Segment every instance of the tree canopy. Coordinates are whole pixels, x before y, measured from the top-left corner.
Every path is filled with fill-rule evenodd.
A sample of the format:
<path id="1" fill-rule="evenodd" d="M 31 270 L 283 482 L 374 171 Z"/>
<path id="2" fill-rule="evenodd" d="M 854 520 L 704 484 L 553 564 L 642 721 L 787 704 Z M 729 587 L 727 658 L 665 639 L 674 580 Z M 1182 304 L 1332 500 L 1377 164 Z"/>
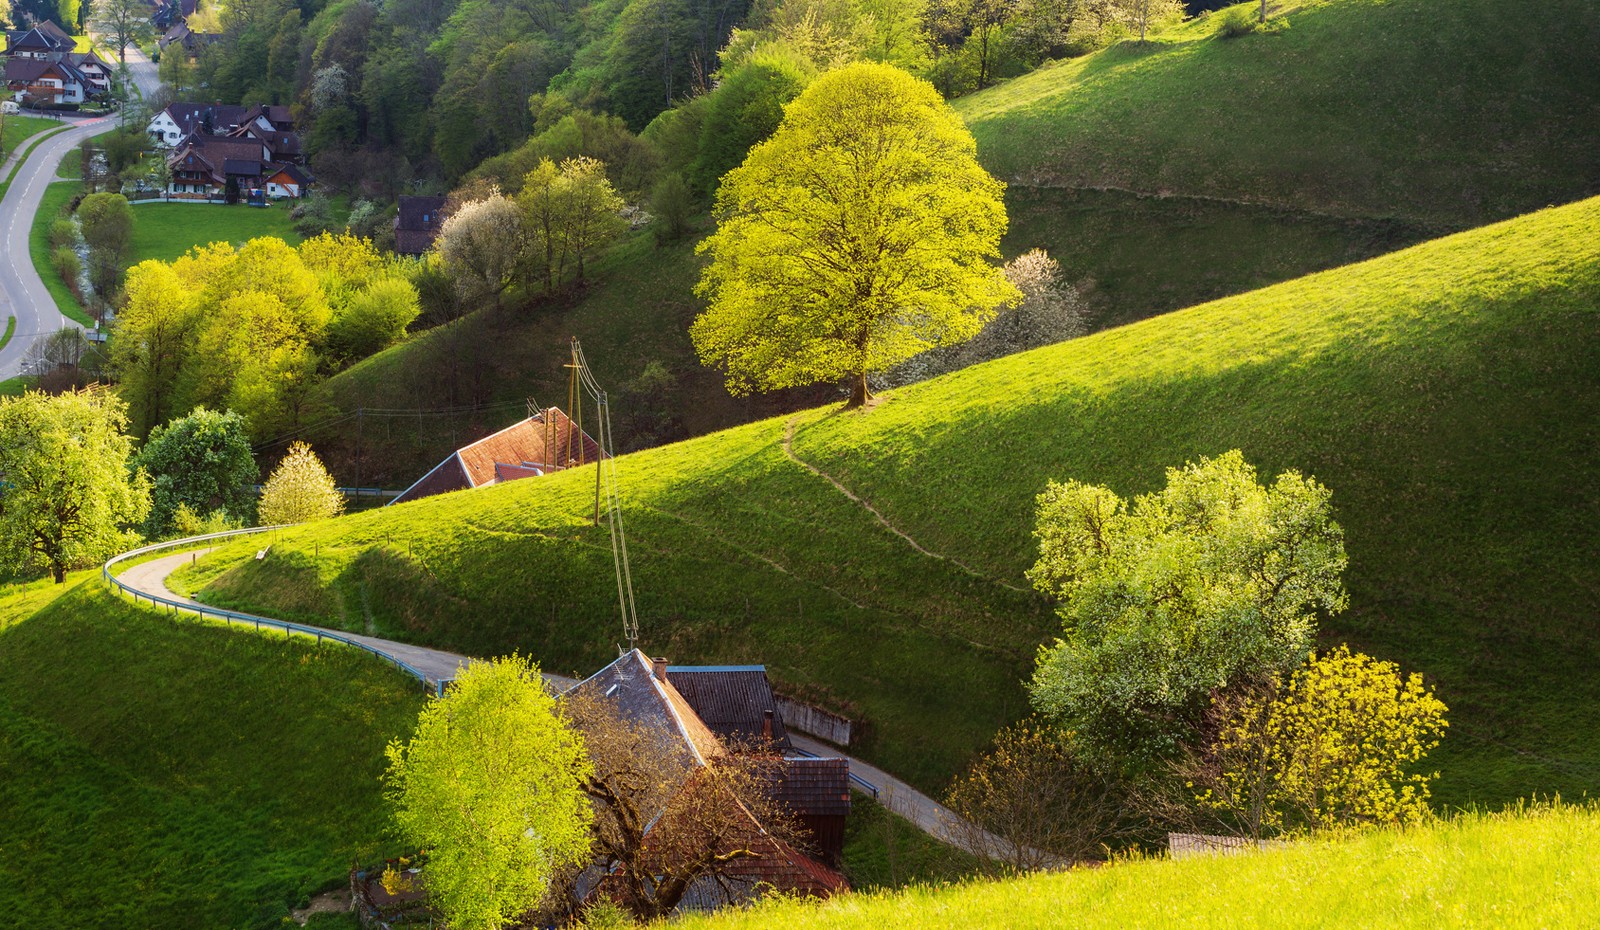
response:
<path id="1" fill-rule="evenodd" d="M 84 391 L 51 396 L 31 391 L 19 397 L 0 397 L 0 568 L 13 572 L 48 570 L 59 584 L 69 568 L 95 563 L 138 541 L 131 528 L 144 518 L 149 508 L 149 486 L 143 471 L 128 469 L 132 442 L 124 432 L 127 408 L 116 396 L 104 391 Z"/>
<path id="2" fill-rule="evenodd" d="M 1021 296 L 993 263 L 1006 224 L 1001 185 L 977 163 L 974 139 L 930 85 L 890 66 L 859 63 L 822 75 L 787 108 L 780 128 L 725 177 L 717 195 L 718 230 L 699 247 L 712 258 L 697 289 L 711 303 L 690 330 L 702 361 L 723 367 L 730 391 L 743 393 L 852 377 L 854 406 L 870 396 L 866 378 L 929 348 L 961 342 L 977 333 L 998 307 Z"/>
<path id="3" fill-rule="evenodd" d="M 1347 604 L 1341 577 L 1346 561 L 1341 527 L 1333 520 L 1329 489 L 1290 470 L 1264 488 L 1252 468 L 1237 450 L 1167 471 L 1167 487 L 1128 503 L 1107 488 L 1078 482 L 1052 483 L 1038 498 L 1039 559 L 1028 575 L 1040 591 L 1059 599 L 1064 636 L 1040 650 L 1030 689 L 1035 707 L 1076 733 L 1088 753 L 1108 762 L 1137 768 L 1170 753 L 1189 738 L 1213 690 L 1288 672 L 1301 664 L 1312 648 L 1320 614 L 1335 614 Z"/>
<path id="4" fill-rule="evenodd" d="M 167 424 L 155 428 L 134 461 L 149 474 L 152 482 L 151 509 L 145 524 L 145 534 L 153 538 L 172 531 L 179 508 L 186 505 L 191 513 L 202 518 L 221 511 L 224 520 L 243 521 L 249 514 L 253 496 L 248 487 L 257 480 L 258 473 L 242 417 L 233 411 L 219 412 L 202 406 Z"/>
<path id="5" fill-rule="evenodd" d="M 442 696 L 431 699 L 421 713 L 415 735 L 407 742 L 393 741 L 388 748 L 387 793 L 404 836 L 428 851 L 424 879 L 431 902 L 439 908 L 449 925 L 464 930 L 499 928 L 539 904 L 559 871 L 581 862 L 589 851 L 590 804 L 579 785 L 590 772 L 582 737 L 569 726 L 543 685 L 538 667 L 525 657 L 513 656 L 467 666 Z"/>
<path id="6" fill-rule="evenodd" d="M 265 526 L 291 524 L 335 517 L 344 511 L 344 499 L 333 479 L 308 444 L 296 441 L 264 485 L 258 509 L 260 523 Z"/>

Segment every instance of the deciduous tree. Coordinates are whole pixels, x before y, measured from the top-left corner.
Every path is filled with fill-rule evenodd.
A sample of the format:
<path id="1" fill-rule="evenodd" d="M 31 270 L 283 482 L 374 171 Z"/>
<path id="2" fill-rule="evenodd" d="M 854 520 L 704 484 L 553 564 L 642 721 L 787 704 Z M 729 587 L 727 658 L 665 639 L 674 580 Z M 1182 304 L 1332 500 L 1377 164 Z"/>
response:
<path id="1" fill-rule="evenodd" d="M 1030 689 L 1035 708 L 1075 732 L 1088 757 L 1138 773 L 1190 740 L 1211 692 L 1240 682 L 1285 673 L 1300 665 L 1311 649 L 1319 616 L 1341 611 L 1347 602 L 1340 576 L 1346 563 L 1342 530 L 1332 517 L 1330 491 L 1310 478 L 1286 470 L 1268 488 L 1257 483 L 1255 471 L 1237 450 L 1168 471 L 1166 488 L 1127 503 L 1109 489 L 1078 482 L 1052 483 L 1038 498 L 1039 559 L 1028 575 L 1040 591 L 1059 599 L 1065 635 L 1040 650 Z"/>
<path id="2" fill-rule="evenodd" d="M 334 517 L 343 512 L 344 499 L 333 479 L 307 443 L 295 441 L 265 484 L 258 507 L 259 521 L 262 526 L 293 524 Z"/>
<path id="3" fill-rule="evenodd" d="M 225 520 L 242 521 L 248 516 L 253 495 L 248 486 L 257 480 L 258 472 L 242 417 L 233 411 L 220 412 L 201 407 L 163 426 L 156 427 L 134 461 L 147 472 L 152 483 L 152 507 L 145 524 L 145 536 L 154 538 L 174 530 L 179 507 L 187 507 L 192 515 L 202 518 L 220 512 Z"/>
<path id="4" fill-rule="evenodd" d="M 1446 727 L 1446 708 L 1416 674 L 1402 676 L 1395 665 L 1341 648 L 1313 657 L 1290 677 L 1219 695 L 1212 707 L 1215 740 L 1182 769 L 1202 805 L 1219 814 L 1227 827 L 1252 838 L 1301 830 L 1393 823 L 1415 823 L 1428 816 L 1429 783 L 1438 775 L 1417 770 Z"/>
<path id="5" fill-rule="evenodd" d="M 125 50 L 128 45 L 135 45 L 150 38 L 152 33 L 150 21 L 151 6 L 142 0 L 102 0 L 97 5 L 98 15 L 108 28 L 108 36 L 117 50 L 119 64 L 125 62 Z M 181 47 L 176 54 L 182 57 Z"/>
<path id="6" fill-rule="evenodd" d="M 149 486 L 143 471 L 128 469 L 132 443 L 125 432 L 126 406 L 114 395 L 99 389 L 52 396 L 31 392 L 18 397 L 0 397 L 0 567 L 11 572 L 49 571 L 57 583 L 64 582 L 67 569 L 99 561 L 138 540 L 130 528 L 143 519 L 149 508 Z"/>
<path id="7" fill-rule="evenodd" d="M 590 807 L 579 783 L 590 774 L 582 737 L 568 725 L 542 683 L 538 667 L 525 658 L 513 656 L 464 668 L 450 688 L 424 706 L 415 735 L 407 742 L 393 741 L 388 748 L 387 792 L 403 835 L 429 852 L 423 878 L 429 897 L 451 927 L 472 930 L 500 928 L 539 904 L 557 873 L 584 860 L 589 850 Z"/>
<path id="8" fill-rule="evenodd" d="M 992 262 L 1006 224 L 1001 185 L 977 163 L 973 138 L 930 85 L 887 65 L 859 63 L 823 75 L 789 106 L 780 128 L 725 177 L 717 197 L 718 231 L 699 247 L 712 257 L 697 290 L 711 303 L 690 330 L 702 361 L 725 368 L 729 390 L 742 393 L 851 377 L 851 407 L 869 399 L 867 376 L 934 346 L 955 344 L 974 335 L 1001 304 L 1016 300 L 1018 294 Z"/>
<path id="9" fill-rule="evenodd" d="M 493 297 L 497 303 L 505 291 L 517 280 L 525 265 L 527 245 L 525 241 L 522 214 L 517 205 L 495 189 L 487 198 L 466 202 L 442 223 L 435 247 L 448 268 L 455 274 L 465 297 Z"/>

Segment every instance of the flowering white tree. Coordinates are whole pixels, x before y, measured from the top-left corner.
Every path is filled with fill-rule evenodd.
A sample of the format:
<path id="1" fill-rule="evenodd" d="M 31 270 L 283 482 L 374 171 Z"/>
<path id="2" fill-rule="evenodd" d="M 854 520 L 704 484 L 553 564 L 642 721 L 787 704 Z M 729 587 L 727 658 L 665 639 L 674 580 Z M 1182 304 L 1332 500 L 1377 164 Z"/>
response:
<path id="1" fill-rule="evenodd" d="M 267 526 L 298 523 L 338 516 L 344 510 L 344 498 L 320 460 L 305 442 L 295 442 L 290 447 L 288 453 L 269 478 L 264 488 L 258 510 L 260 525 Z"/>

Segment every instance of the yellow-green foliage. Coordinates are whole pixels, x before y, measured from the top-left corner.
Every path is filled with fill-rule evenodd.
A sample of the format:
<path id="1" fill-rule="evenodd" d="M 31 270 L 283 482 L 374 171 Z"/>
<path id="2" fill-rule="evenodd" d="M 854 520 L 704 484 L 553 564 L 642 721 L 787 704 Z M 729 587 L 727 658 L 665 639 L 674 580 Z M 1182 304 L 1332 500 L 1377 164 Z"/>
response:
<path id="1" fill-rule="evenodd" d="M 1007 881 L 915 888 L 899 893 L 844 896 L 821 904 L 792 901 L 675 922 L 680 930 L 876 930 L 883 927 L 913 927 L 919 930 L 1120 930 L 1151 927 L 1306 928 L 1365 930 L 1369 928 L 1480 928 L 1496 930 L 1591 926 L 1600 892 L 1600 871 L 1591 866 L 1600 836 L 1600 811 L 1590 807 L 1558 807 L 1494 815 L 1470 815 L 1420 828 L 1380 830 L 1338 841 L 1304 841 L 1268 851 L 1176 861 L 1137 861 Z"/>
<path id="2" fill-rule="evenodd" d="M 431 699 L 421 712 L 415 736 L 389 744 L 388 794 L 403 834 L 429 853 L 424 875 L 431 900 L 453 928 L 494 930 L 540 903 L 556 874 L 585 860 L 589 851 L 592 814 L 581 784 L 591 771 L 581 735 L 568 724 L 543 686 L 538 667 L 524 657 L 512 656 L 465 667 L 444 695 Z"/>
<path id="3" fill-rule="evenodd" d="M 292 248 L 279 238 L 255 238 L 236 249 L 223 241 L 195 248 L 171 263 L 147 259 L 130 270 L 126 281 L 127 305 L 121 314 L 111 355 L 138 434 L 201 404 L 243 413 L 255 438 L 267 438 L 296 425 L 309 414 L 310 392 L 325 368 L 332 341 L 333 354 L 343 359 L 356 350 L 372 351 L 396 339 L 416 313 L 416 297 L 408 281 L 397 280 L 397 287 L 411 293 L 380 335 L 347 333 L 347 315 L 376 282 L 402 278 L 401 267 L 381 260 L 365 240 L 324 235 Z"/>
<path id="4" fill-rule="evenodd" d="M 1221 780 L 1236 788 L 1227 794 L 1239 798 L 1238 786 L 1263 780 L 1264 826 L 1278 831 L 1300 825 L 1317 828 L 1374 823 L 1417 823 L 1428 815 L 1429 782 L 1438 775 L 1416 770 L 1426 755 L 1439 744 L 1447 709 L 1415 673 L 1403 678 L 1395 665 L 1340 648 L 1312 659 L 1293 675 L 1285 692 L 1268 702 L 1250 702 L 1225 724 L 1218 738 L 1222 754 L 1258 763 L 1223 772 Z"/>
<path id="5" fill-rule="evenodd" d="M 869 721 L 859 752 L 935 792 L 1002 728 L 1027 713 L 1023 685 L 1039 646 L 1061 631 L 1049 605 L 1027 589 L 1037 494 L 1065 475 L 1129 496 L 1160 488 L 1167 466 L 1237 448 L 1266 476 L 1293 468 L 1331 489 L 1347 550 L 1349 609 L 1324 626 L 1325 635 L 1429 676 L 1452 709 L 1451 738 L 1429 758 L 1443 773 L 1433 792 L 1444 803 L 1511 799 L 1537 789 L 1574 794 L 1600 787 L 1600 642 L 1593 636 L 1600 536 L 1588 495 L 1600 482 L 1593 440 L 1600 418 L 1600 200 L 1591 200 L 1429 243 L 1390 256 L 1003 359 L 898 390 L 864 415 L 827 408 L 800 414 L 786 455 L 789 418 L 772 419 L 618 459 L 644 646 L 681 662 L 764 662 L 777 682 Z M 607 532 L 592 526 L 595 475 L 581 470 L 424 500 L 282 533 L 263 563 L 249 540 L 216 554 L 197 581 L 237 563 L 233 605 L 278 611 L 273 585 L 256 584 L 281 557 L 315 569 L 288 615 L 326 619 L 483 656 L 521 649 L 556 671 L 591 671 L 613 658 L 621 629 Z M 921 552 L 800 462 L 827 472 L 940 560 Z M 412 610 L 419 589 L 438 609 Z"/>
<path id="6" fill-rule="evenodd" d="M 931 347 L 958 343 L 974 336 L 998 306 L 1021 297 L 991 263 L 1006 225 L 1000 185 L 978 163 L 971 135 L 929 85 L 887 65 L 858 64 L 824 74 L 787 107 L 777 133 L 753 149 L 743 164 L 726 175 L 717 194 L 718 231 L 699 247 L 713 257 L 698 290 L 711 304 L 691 330 L 702 360 L 727 369 L 729 387 L 737 394 L 853 377 L 860 381 L 858 401 L 866 399 L 866 373 L 881 371 Z"/>
<path id="7" fill-rule="evenodd" d="M 310 447 L 303 442 L 294 442 L 264 486 L 258 509 L 260 524 L 264 526 L 300 523 L 332 517 L 343 512 L 345 502 L 334 481 Z"/>

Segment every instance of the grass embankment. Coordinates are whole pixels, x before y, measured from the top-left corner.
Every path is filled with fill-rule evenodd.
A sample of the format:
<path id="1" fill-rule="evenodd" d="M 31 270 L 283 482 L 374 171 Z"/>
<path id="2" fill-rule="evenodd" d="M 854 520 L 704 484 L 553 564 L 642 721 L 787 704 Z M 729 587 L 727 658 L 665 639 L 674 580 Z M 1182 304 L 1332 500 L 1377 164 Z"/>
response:
<path id="1" fill-rule="evenodd" d="M 590 269 L 592 284 L 573 298 L 531 307 L 483 310 L 372 357 L 329 380 L 325 394 L 335 408 L 352 415 L 361 407 L 407 410 L 497 404 L 498 408 L 480 414 L 446 417 L 390 417 L 368 421 L 362 433 L 362 484 L 400 489 L 409 486 L 451 450 L 526 416 L 526 399 L 567 408 L 570 337 L 578 337 L 601 382 L 614 398 L 654 360 L 673 372 L 672 384 L 652 390 L 643 401 L 678 418 L 681 436 L 696 435 L 824 400 L 832 391 L 787 392 L 760 398 L 730 398 L 719 374 L 698 364 L 687 327 L 702 307 L 692 291 L 701 269 L 691 240 L 658 248 L 647 233 L 630 237 Z M 355 434 L 344 423 L 327 430 L 311 430 L 307 438 L 325 455 L 341 480 L 354 483 Z M 614 424 L 624 442 L 636 440 L 640 431 L 628 418 L 641 412 L 637 403 L 615 411 Z"/>
<path id="2" fill-rule="evenodd" d="M 690 917 L 673 925 L 687 930 L 765 930 L 798 926 L 827 930 L 900 926 L 922 928 L 1117 928 L 1140 927 L 1373 928 L 1530 928 L 1587 926 L 1593 922 L 1593 902 L 1600 897 L 1600 872 L 1591 867 L 1594 845 L 1600 841 L 1600 811 L 1592 806 L 1503 815 L 1469 816 L 1419 829 L 1375 831 L 1352 839 L 1311 842 L 1237 856 L 1142 861 L 1006 881 L 910 889 L 900 893 L 846 896 L 822 903 L 778 902 L 748 910 Z"/>
<path id="3" fill-rule="evenodd" d="M 0 590 L 0 769 L 8 774 L 0 783 L 0 906 L 17 925 L 93 927 L 275 927 L 306 895 L 343 884 L 350 860 L 395 853 L 378 785 L 384 743 L 409 731 L 422 700 L 415 683 L 360 651 L 170 618 L 107 594 L 94 573 L 82 573 L 62 588 L 43 582 Z"/>
<path id="4" fill-rule="evenodd" d="M 16 328 L 16 317 L 8 315 L 6 324 L 3 335 L 0 335 L 0 349 L 2 349 L 9 343 L 15 332 Z"/>
<path id="5" fill-rule="evenodd" d="M 3 129 L 0 129 L 0 163 L 5 160 L 14 153 L 23 142 L 32 136 L 52 128 L 64 128 L 60 121 L 48 118 L 19 115 L 9 115 L 4 118 Z"/>
<path id="6" fill-rule="evenodd" d="M 894 392 L 868 414 L 818 410 L 798 416 L 794 451 L 860 494 L 925 548 L 963 560 L 988 579 L 922 554 L 784 452 L 785 419 L 772 419 L 619 460 L 645 647 L 681 662 L 764 662 L 782 687 L 831 703 L 869 724 L 859 752 L 924 787 L 937 788 L 998 728 L 1026 712 L 1023 688 L 1037 646 L 1058 632 L 1050 608 L 1025 589 L 1035 497 L 1051 478 L 1103 482 L 1125 496 L 1159 488 L 1165 467 L 1237 447 L 1268 476 L 1295 467 L 1328 484 L 1348 539 L 1350 610 L 1326 626 L 1326 635 L 1427 674 L 1451 708 L 1451 735 L 1432 759 L 1444 772 L 1435 794 L 1444 804 L 1600 789 L 1600 657 L 1596 439 L 1600 429 L 1600 198 L 1473 231 L 1359 264 L 995 362 Z M 556 671 L 589 671 L 611 659 L 620 634 L 608 537 L 589 525 L 595 477 L 587 469 L 365 513 L 283 534 L 262 562 L 247 541 L 200 563 L 208 576 L 233 565 L 206 590 L 218 602 L 487 655 L 523 649 Z"/>
<path id="7" fill-rule="evenodd" d="M 30 228 L 28 246 L 31 260 L 44 285 L 63 315 L 86 327 L 94 327 L 94 322 L 73 293 L 51 265 L 50 224 L 64 215 L 69 204 L 83 189 L 82 182 L 56 182 L 47 186 Z"/>
<path id="8" fill-rule="evenodd" d="M 954 102 L 977 138 L 981 161 L 1010 185 L 1014 247 L 1043 246 L 1058 256 L 1072 277 L 1093 276 L 1107 300 L 1105 322 L 1122 322 L 1377 254 L 1436 233 L 1473 226 L 1599 193 L 1600 155 L 1592 140 L 1600 118 L 1600 75 L 1592 53 L 1600 37 L 1600 9 L 1585 0 L 1560 0 L 1511 15 L 1493 0 L 1336 0 L 1322 4 L 1284 4 L 1291 29 L 1228 40 L 1215 37 L 1219 13 L 1187 24 L 1146 43 L 1127 41 L 1089 57 L 1065 60 Z"/>
<path id="9" fill-rule="evenodd" d="M 34 117 L 18 117 L 14 116 L 6 119 L 5 133 L 10 137 L 12 123 L 19 120 L 26 121 L 18 129 L 20 135 L 18 140 L 19 144 L 24 142 L 22 153 L 0 180 L 0 199 L 3 199 L 17 173 L 28 156 L 40 144 L 49 137 L 72 128 L 70 124 L 64 124 L 59 121 Z M 9 141 L 4 150 L 8 154 L 13 151 Z"/>
<path id="10" fill-rule="evenodd" d="M 271 236 L 282 239 L 292 246 L 300 244 L 302 237 L 294 230 L 287 205 L 277 204 L 266 208 L 200 203 L 144 203 L 133 206 L 134 223 L 129 252 L 129 267 L 145 260 L 174 261 L 193 247 L 216 242 L 227 242 L 237 246 L 252 238 Z"/>

